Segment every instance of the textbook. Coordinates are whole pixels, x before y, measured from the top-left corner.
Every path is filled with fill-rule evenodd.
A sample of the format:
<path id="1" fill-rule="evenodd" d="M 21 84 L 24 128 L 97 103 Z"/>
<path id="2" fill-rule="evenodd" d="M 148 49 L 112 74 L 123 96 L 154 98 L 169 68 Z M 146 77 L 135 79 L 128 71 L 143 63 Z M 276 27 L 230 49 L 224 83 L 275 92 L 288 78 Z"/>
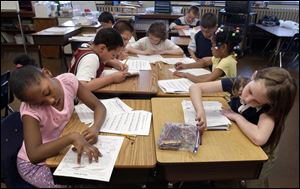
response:
<path id="1" fill-rule="evenodd" d="M 229 119 L 225 116 L 221 114 L 220 110 L 222 109 L 222 105 L 220 102 L 216 101 L 203 101 L 203 106 L 205 111 L 207 124 L 207 130 L 229 130 L 229 127 L 231 123 Z M 182 102 L 182 106 L 184 114 L 184 119 L 186 124 L 196 125 L 197 122 L 195 121 L 196 115 L 196 114 L 195 110 L 191 101 L 187 100 L 183 100 Z"/>

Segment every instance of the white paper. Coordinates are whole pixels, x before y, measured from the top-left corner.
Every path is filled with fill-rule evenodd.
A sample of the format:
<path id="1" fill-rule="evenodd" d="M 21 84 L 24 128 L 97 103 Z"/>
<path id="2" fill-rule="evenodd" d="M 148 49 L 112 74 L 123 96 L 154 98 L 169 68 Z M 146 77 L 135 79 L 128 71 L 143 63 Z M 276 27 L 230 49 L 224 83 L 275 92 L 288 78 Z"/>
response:
<path id="1" fill-rule="evenodd" d="M 195 28 L 186 29 L 182 30 L 185 36 L 191 36 L 195 35 L 199 30 L 200 32 L 200 28 L 198 27 L 193 27 Z"/>
<path id="2" fill-rule="evenodd" d="M 198 76 L 208 74 L 212 73 L 211 72 L 205 69 L 201 68 L 194 68 L 192 69 L 187 69 L 177 70 L 177 71 L 185 73 L 189 73 L 193 75 Z M 171 68 L 168 70 L 172 72 L 172 73 L 176 71 L 176 70 L 175 68 Z"/>
<path id="3" fill-rule="evenodd" d="M 184 58 L 163 58 L 161 61 L 168 64 L 175 64 L 179 62 L 183 63 L 184 64 L 195 63 L 196 61 L 194 59 L 186 57 L 182 57 Z"/>
<path id="4" fill-rule="evenodd" d="M 193 83 L 193 82 L 185 78 L 182 78 L 178 79 L 162 80 L 158 80 L 158 84 L 161 89 L 164 93 L 187 93 L 189 92 L 189 88 Z"/>
<path id="5" fill-rule="evenodd" d="M 117 114 L 128 112 L 132 111 L 132 108 L 126 105 L 123 101 L 118 98 L 112 98 L 110 99 L 100 100 L 104 105 L 105 106 L 107 111 L 106 118 L 109 117 L 113 116 Z M 77 113 L 79 117 L 80 121 L 86 124 L 92 123 L 94 120 L 94 112 L 84 104 L 80 104 L 75 106 L 75 110 Z"/>
<path id="6" fill-rule="evenodd" d="M 63 27 L 53 27 L 46 29 L 41 31 L 41 32 L 50 33 L 66 33 L 71 30 L 73 30 L 73 28 Z"/>
<path id="7" fill-rule="evenodd" d="M 128 66 L 128 70 L 151 70 L 151 66 L 149 61 L 147 60 L 131 59 L 127 59 L 129 60 L 125 61 L 127 60 L 119 61 L 124 64 L 126 62 L 126 63 Z"/>
<path id="8" fill-rule="evenodd" d="M 105 71 L 104 69 L 100 76 L 103 77 L 110 75 L 114 73 L 119 72 L 118 70 L 114 69 L 106 69 Z M 140 71 L 139 73 L 139 70 L 128 69 L 130 70 L 127 71 L 130 75 L 131 76 L 139 75 Z"/>
<path id="9" fill-rule="evenodd" d="M 85 33 L 87 34 L 82 34 L 82 36 L 87 37 L 95 37 L 96 35 L 96 33 Z"/>
<path id="10" fill-rule="evenodd" d="M 128 113 L 117 114 L 117 115 L 110 117 L 107 118 L 102 126 L 100 130 L 100 132 L 104 132 L 120 134 L 137 135 L 149 135 L 150 130 L 151 120 L 152 113 L 146 111 L 140 110 L 135 110 L 137 111 L 132 111 Z"/>
<path id="11" fill-rule="evenodd" d="M 81 158 L 81 164 L 77 164 L 77 152 L 75 152 L 70 148 L 69 150 L 62 160 L 59 165 L 56 169 L 54 173 L 55 176 L 63 176 L 79 178 L 109 182 L 115 163 L 122 145 L 124 137 L 116 136 L 98 136 L 98 141 L 95 145 L 99 150 L 103 156 L 98 158 L 100 159 L 96 163 L 94 159 L 90 165 L 87 154 L 83 154 Z"/>
<path id="12" fill-rule="evenodd" d="M 160 55 L 136 55 L 140 58 L 139 59 L 143 60 L 147 60 L 151 62 L 151 63 L 159 61 L 160 61 L 164 58 Z"/>
<path id="13" fill-rule="evenodd" d="M 222 105 L 220 102 L 216 101 L 203 101 L 203 106 L 205 111 L 207 124 L 207 129 L 210 130 L 228 130 L 229 128 L 229 124 L 231 124 L 230 120 L 225 116 L 221 114 L 220 110 L 222 109 Z M 196 120 L 195 122 L 196 114 L 195 110 L 191 101 L 187 100 L 183 100 L 182 102 L 182 106 L 184 114 L 184 117 L 185 123 L 189 124 L 196 125 Z"/>
<path id="14" fill-rule="evenodd" d="M 69 38 L 69 41 L 73 41 L 86 42 L 93 41 L 94 39 L 94 37 L 79 36 L 71 36 L 73 37 Z"/>

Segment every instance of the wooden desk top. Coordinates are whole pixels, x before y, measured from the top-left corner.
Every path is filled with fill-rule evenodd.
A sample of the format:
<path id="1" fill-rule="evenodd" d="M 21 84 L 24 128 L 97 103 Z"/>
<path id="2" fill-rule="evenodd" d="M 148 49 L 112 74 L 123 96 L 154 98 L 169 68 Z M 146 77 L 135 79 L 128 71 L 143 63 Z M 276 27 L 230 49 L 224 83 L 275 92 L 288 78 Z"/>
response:
<path id="1" fill-rule="evenodd" d="M 69 38 L 79 33 L 80 33 L 80 27 L 52 27 L 35 33 L 33 34 L 32 35 L 34 42 L 34 44 L 39 45 L 54 45 L 56 46 L 61 45 L 65 45 L 69 42 Z M 57 29 L 57 31 L 54 30 Z"/>
<path id="2" fill-rule="evenodd" d="M 295 30 L 291 29 L 278 26 L 274 26 L 270 27 L 264 26 L 260 24 L 256 24 L 257 27 L 276 36 L 279 37 L 292 37 L 297 33 L 299 33 L 299 30 Z"/>
<path id="3" fill-rule="evenodd" d="M 149 136 L 137 136 L 133 144 L 131 140 L 124 138 L 124 140 L 116 162 L 115 168 L 153 168 L 156 164 L 155 150 L 153 128 L 152 124 L 151 124 Z M 88 126 L 80 122 L 78 115 L 74 112 L 70 121 L 64 130 L 62 135 L 69 133 L 74 131 L 81 132 Z M 142 110 L 151 111 L 151 104 L 150 100 L 123 100 L 124 102 L 135 110 Z M 46 162 L 47 166 L 52 167 L 57 167 L 60 162 L 66 153 L 69 148 L 66 148 L 60 152 L 59 155 L 47 159 Z M 113 135 L 115 134 L 101 133 L 101 135 Z"/>
<path id="4" fill-rule="evenodd" d="M 96 91 L 95 93 L 100 93 L 121 94 L 139 94 L 152 95 L 156 95 L 158 90 L 158 86 L 157 82 L 158 78 L 158 69 L 159 69 L 157 64 L 151 64 L 151 66 L 152 70 L 146 71 L 140 71 L 140 73 L 138 76 L 134 76 L 126 78 L 126 80 L 121 83 L 117 84 L 111 84 L 107 86 Z"/>
<path id="5" fill-rule="evenodd" d="M 45 29 L 41 31 L 37 32 L 31 35 L 34 35 L 32 36 L 39 35 L 44 35 L 48 36 L 51 35 L 49 36 L 56 35 L 54 36 L 61 35 L 66 35 L 80 29 L 80 27 L 75 27 L 71 26 L 73 27 L 53 27 Z M 56 30 L 58 31 L 55 31 Z"/>
<path id="6" fill-rule="evenodd" d="M 203 135 L 202 143 L 197 154 L 189 153 L 191 152 L 180 151 L 160 150 L 155 142 L 157 162 L 164 164 L 185 163 L 205 163 L 228 162 L 262 161 L 268 160 L 267 156 L 261 148 L 253 144 L 240 130 L 234 122 L 230 127 L 230 131 L 206 131 Z M 151 101 L 152 105 L 153 121 L 155 141 L 158 141 L 160 134 L 165 122 L 184 122 L 183 112 L 181 104 L 182 100 L 190 98 L 152 98 Z M 220 97 L 204 97 L 203 100 L 217 100 L 221 102 L 223 106 L 228 107 L 228 105 L 224 99 Z"/>

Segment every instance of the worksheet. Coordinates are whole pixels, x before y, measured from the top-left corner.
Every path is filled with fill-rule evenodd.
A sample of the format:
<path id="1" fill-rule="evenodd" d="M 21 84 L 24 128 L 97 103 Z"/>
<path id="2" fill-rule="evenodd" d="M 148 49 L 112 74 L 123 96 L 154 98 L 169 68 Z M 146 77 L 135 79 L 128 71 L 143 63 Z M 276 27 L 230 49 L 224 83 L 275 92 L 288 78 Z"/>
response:
<path id="1" fill-rule="evenodd" d="M 80 164 L 77 163 L 77 152 L 71 149 L 73 148 L 71 147 L 62 160 L 59 165 L 56 169 L 53 175 L 58 176 L 72 177 L 79 178 L 109 182 L 115 163 L 122 145 L 124 137 L 116 136 L 98 136 L 98 142 L 94 145 L 98 148 L 102 155 L 103 156 L 99 158 L 97 163 L 94 158 L 92 162 L 93 163 L 89 163 L 88 156 L 85 154 L 82 155 Z"/>

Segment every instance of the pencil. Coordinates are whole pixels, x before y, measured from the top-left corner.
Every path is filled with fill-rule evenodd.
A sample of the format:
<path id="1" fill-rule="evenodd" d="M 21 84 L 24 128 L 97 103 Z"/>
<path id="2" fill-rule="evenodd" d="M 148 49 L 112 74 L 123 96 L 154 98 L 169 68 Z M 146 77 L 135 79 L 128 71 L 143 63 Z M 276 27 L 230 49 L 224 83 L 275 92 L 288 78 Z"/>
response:
<path id="1" fill-rule="evenodd" d="M 158 63 L 159 69 L 162 70 L 162 68 L 159 62 Z"/>
<path id="2" fill-rule="evenodd" d="M 124 65 L 126 65 L 127 61 L 128 61 L 128 57 L 125 61 Z"/>

